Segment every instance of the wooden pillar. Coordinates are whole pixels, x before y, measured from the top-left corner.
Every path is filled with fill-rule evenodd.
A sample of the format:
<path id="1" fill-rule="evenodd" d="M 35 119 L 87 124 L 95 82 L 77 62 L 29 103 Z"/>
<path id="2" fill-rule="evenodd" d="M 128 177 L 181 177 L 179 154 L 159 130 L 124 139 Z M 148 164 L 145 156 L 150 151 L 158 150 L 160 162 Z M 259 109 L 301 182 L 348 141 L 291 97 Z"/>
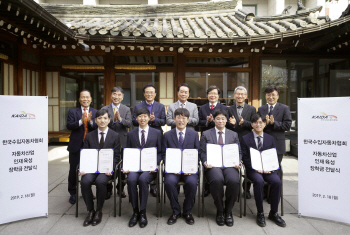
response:
<path id="1" fill-rule="evenodd" d="M 105 56 L 105 60 L 104 63 L 105 67 L 104 78 L 104 105 L 106 105 L 110 103 L 111 101 L 111 91 L 115 84 L 114 65 L 115 65 L 114 61 L 114 57 L 112 52 L 107 52 Z"/>
<path id="2" fill-rule="evenodd" d="M 41 48 L 39 48 L 39 64 L 40 68 L 39 75 L 39 96 L 47 96 L 46 81 L 45 61 L 45 56 L 43 54 L 43 49 Z"/>
<path id="3" fill-rule="evenodd" d="M 186 59 L 185 55 L 182 53 L 177 53 L 176 58 L 176 73 L 174 85 L 174 94 L 177 94 L 177 87 L 181 84 L 185 82 L 185 75 Z M 177 95 L 174 95 L 174 103 L 177 99 Z"/>
<path id="4" fill-rule="evenodd" d="M 257 110 L 260 105 L 260 88 L 261 84 L 260 73 L 261 68 L 260 59 L 260 55 L 255 53 L 252 53 L 250 61 L 250 66 L 252 69 L 251 75 L 250 78 L 250 90 L 249 94 L 251 102 L 249 103 L 253 106 L 254 106 Z"/>
<path id="5" fill-rule="evenodd" d="M 15 94 L 19 95 L 23 95 L 23 71 L 22 54 L 22 42 L 20 39 L 17 43 L 17 52 L 16 63 L 14 67 L 15 71 L 15 81 L 17 81 L 17 93 L 15 90 Z"/>

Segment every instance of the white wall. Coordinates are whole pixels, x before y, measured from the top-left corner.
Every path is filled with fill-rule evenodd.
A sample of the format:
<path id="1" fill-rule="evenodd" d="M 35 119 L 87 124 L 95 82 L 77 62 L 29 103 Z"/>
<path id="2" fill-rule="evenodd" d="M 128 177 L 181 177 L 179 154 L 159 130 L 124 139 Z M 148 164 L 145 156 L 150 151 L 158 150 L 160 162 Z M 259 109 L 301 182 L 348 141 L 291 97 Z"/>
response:
<path id="1" fill-rule="evenodd" d="M 260 16 L 264 16 L 268 15 L 268 0 L 243 0 L 242 4 L 245 5 L 257 5 L 257 15 Z"/>

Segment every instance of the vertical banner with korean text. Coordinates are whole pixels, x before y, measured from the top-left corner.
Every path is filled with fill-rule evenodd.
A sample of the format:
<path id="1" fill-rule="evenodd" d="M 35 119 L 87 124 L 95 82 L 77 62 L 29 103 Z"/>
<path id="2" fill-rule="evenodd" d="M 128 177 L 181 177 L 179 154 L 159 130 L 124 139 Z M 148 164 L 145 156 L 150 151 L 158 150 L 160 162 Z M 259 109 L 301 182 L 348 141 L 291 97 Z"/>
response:
<path id="1" fill-rule="evenodd" d="M 341 222 L 350 223 L 350 189 L 349 185 L 350 173 L 350 127 L 349 123 L 350 119 L 350 97 L 337 97 L 333 98 L 298 98 L 298 162 L 299 166 L 298 189 L 299 215 L 327 219 Z"/>
<path id="2" fill-rule="evenodd" d="M 48 98 L 44 96 L 39 97 L 31 96 L 0 96 L 0 129 L 1 133 L 0 152 L 1 155 L 0 160 L 0 224 L 34 217 L 47 216 L 48 210 Z"/>

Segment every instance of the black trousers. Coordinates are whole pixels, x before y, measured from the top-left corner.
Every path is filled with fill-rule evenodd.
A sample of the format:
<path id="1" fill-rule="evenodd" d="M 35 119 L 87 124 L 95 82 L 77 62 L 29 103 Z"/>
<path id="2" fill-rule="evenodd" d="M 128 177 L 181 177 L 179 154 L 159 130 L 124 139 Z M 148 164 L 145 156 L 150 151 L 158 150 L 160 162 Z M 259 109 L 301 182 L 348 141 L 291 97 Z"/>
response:
<path id="1" fill-rule="evenodd" d="M 234 204 L 237 199 L 239 191 L 239 171 L 235 168 L 232 167 L 226 168 L 213 167 L 205 170 L 205 174 L 208 181 L 210 185 L 210 191 L 214 200 L 215 205 L 218 213 L 232 213 L 232 209 Z M 226 185 L 225 198 L 225 205 L 223 201 L 224 196 L 224 185 Z"/>
<path id="2" fill-rule="evenodd" d="M 141 212 L 142 211 L 146 210 L 147 203 L 149 191 L 149 183 L 155 179 L 156 177 L 156 173 L 144 172 L 131 172 L 129 173 L 128 174 L 127 181 L 129 198 L 132 205 L 133 209 L 140 209 Z M 138 206 L 138 197 L 140 197 L 140 208 Z M 138 193 L 137 184 L 139 187 L 139 191 Z"/>
<path id="3" fill-rule="evenodd" d="M 87 207 L 88 212 L 89 211 L 93 209 L 94 209 L 93 195 L 92 190 L 92 183 L 95 182 L 96 184 L 96 193 L 97 205 L 96 210 L 101 210 L 103 207 L 107 191 L 107 182 L 110 180 L 111 176 L 108 176 L 102 173 L 93 173 L 91 174 L 87 174 L 82 176 L 81 181 L 81 189 L 83 198 Z"/>
<path id="4" fill-rule="evenodd" d="M 278 212 L 278 206 L 280 201 L 282 186 L 282 182 L 280 178 L 277 174 L 277 170 L 269 174 L 262 174 L 255 171 L 256 170 L 247 169 L 246 172 L 249 179 L 253 181 L 253 187 L 255 200 L 258 213 L 263 212 L 264 212 L 263 208 L 264 186 L 264 181 L 268 182 L 271 186 L 270 199 L 271 197 L 271 211 L 276 212 Z"/>
<path id="5" fill-rule="evenodd" d="M 71 195 L 75 195 L 76 193 L 76 168 L 80 161 L 80 151 L 76 152 L 69 152 L 69 160 L 70 166 L 68 178 L 68 191 L 70 194 Z"/>

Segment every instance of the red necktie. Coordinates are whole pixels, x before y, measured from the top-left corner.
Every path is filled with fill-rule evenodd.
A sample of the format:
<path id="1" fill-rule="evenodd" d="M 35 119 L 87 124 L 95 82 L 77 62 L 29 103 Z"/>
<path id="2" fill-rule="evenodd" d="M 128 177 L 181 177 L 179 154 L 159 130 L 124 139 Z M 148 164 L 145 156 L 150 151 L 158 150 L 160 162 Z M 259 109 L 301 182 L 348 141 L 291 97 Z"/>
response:
<path id="1" fill-rule="evenodd" d="M 214 105 L 210 105 L 210 109 L 213 109 L 214 107 Z"/>
<path id="2" fill-rule="evenodd" d="M 86 135 L 88 132 L 88 126 L 87 115 L 87 111 L 86 110 L 88 109 L 84 108 L 84 133 L 83 142 L 84 142 Z"/>

